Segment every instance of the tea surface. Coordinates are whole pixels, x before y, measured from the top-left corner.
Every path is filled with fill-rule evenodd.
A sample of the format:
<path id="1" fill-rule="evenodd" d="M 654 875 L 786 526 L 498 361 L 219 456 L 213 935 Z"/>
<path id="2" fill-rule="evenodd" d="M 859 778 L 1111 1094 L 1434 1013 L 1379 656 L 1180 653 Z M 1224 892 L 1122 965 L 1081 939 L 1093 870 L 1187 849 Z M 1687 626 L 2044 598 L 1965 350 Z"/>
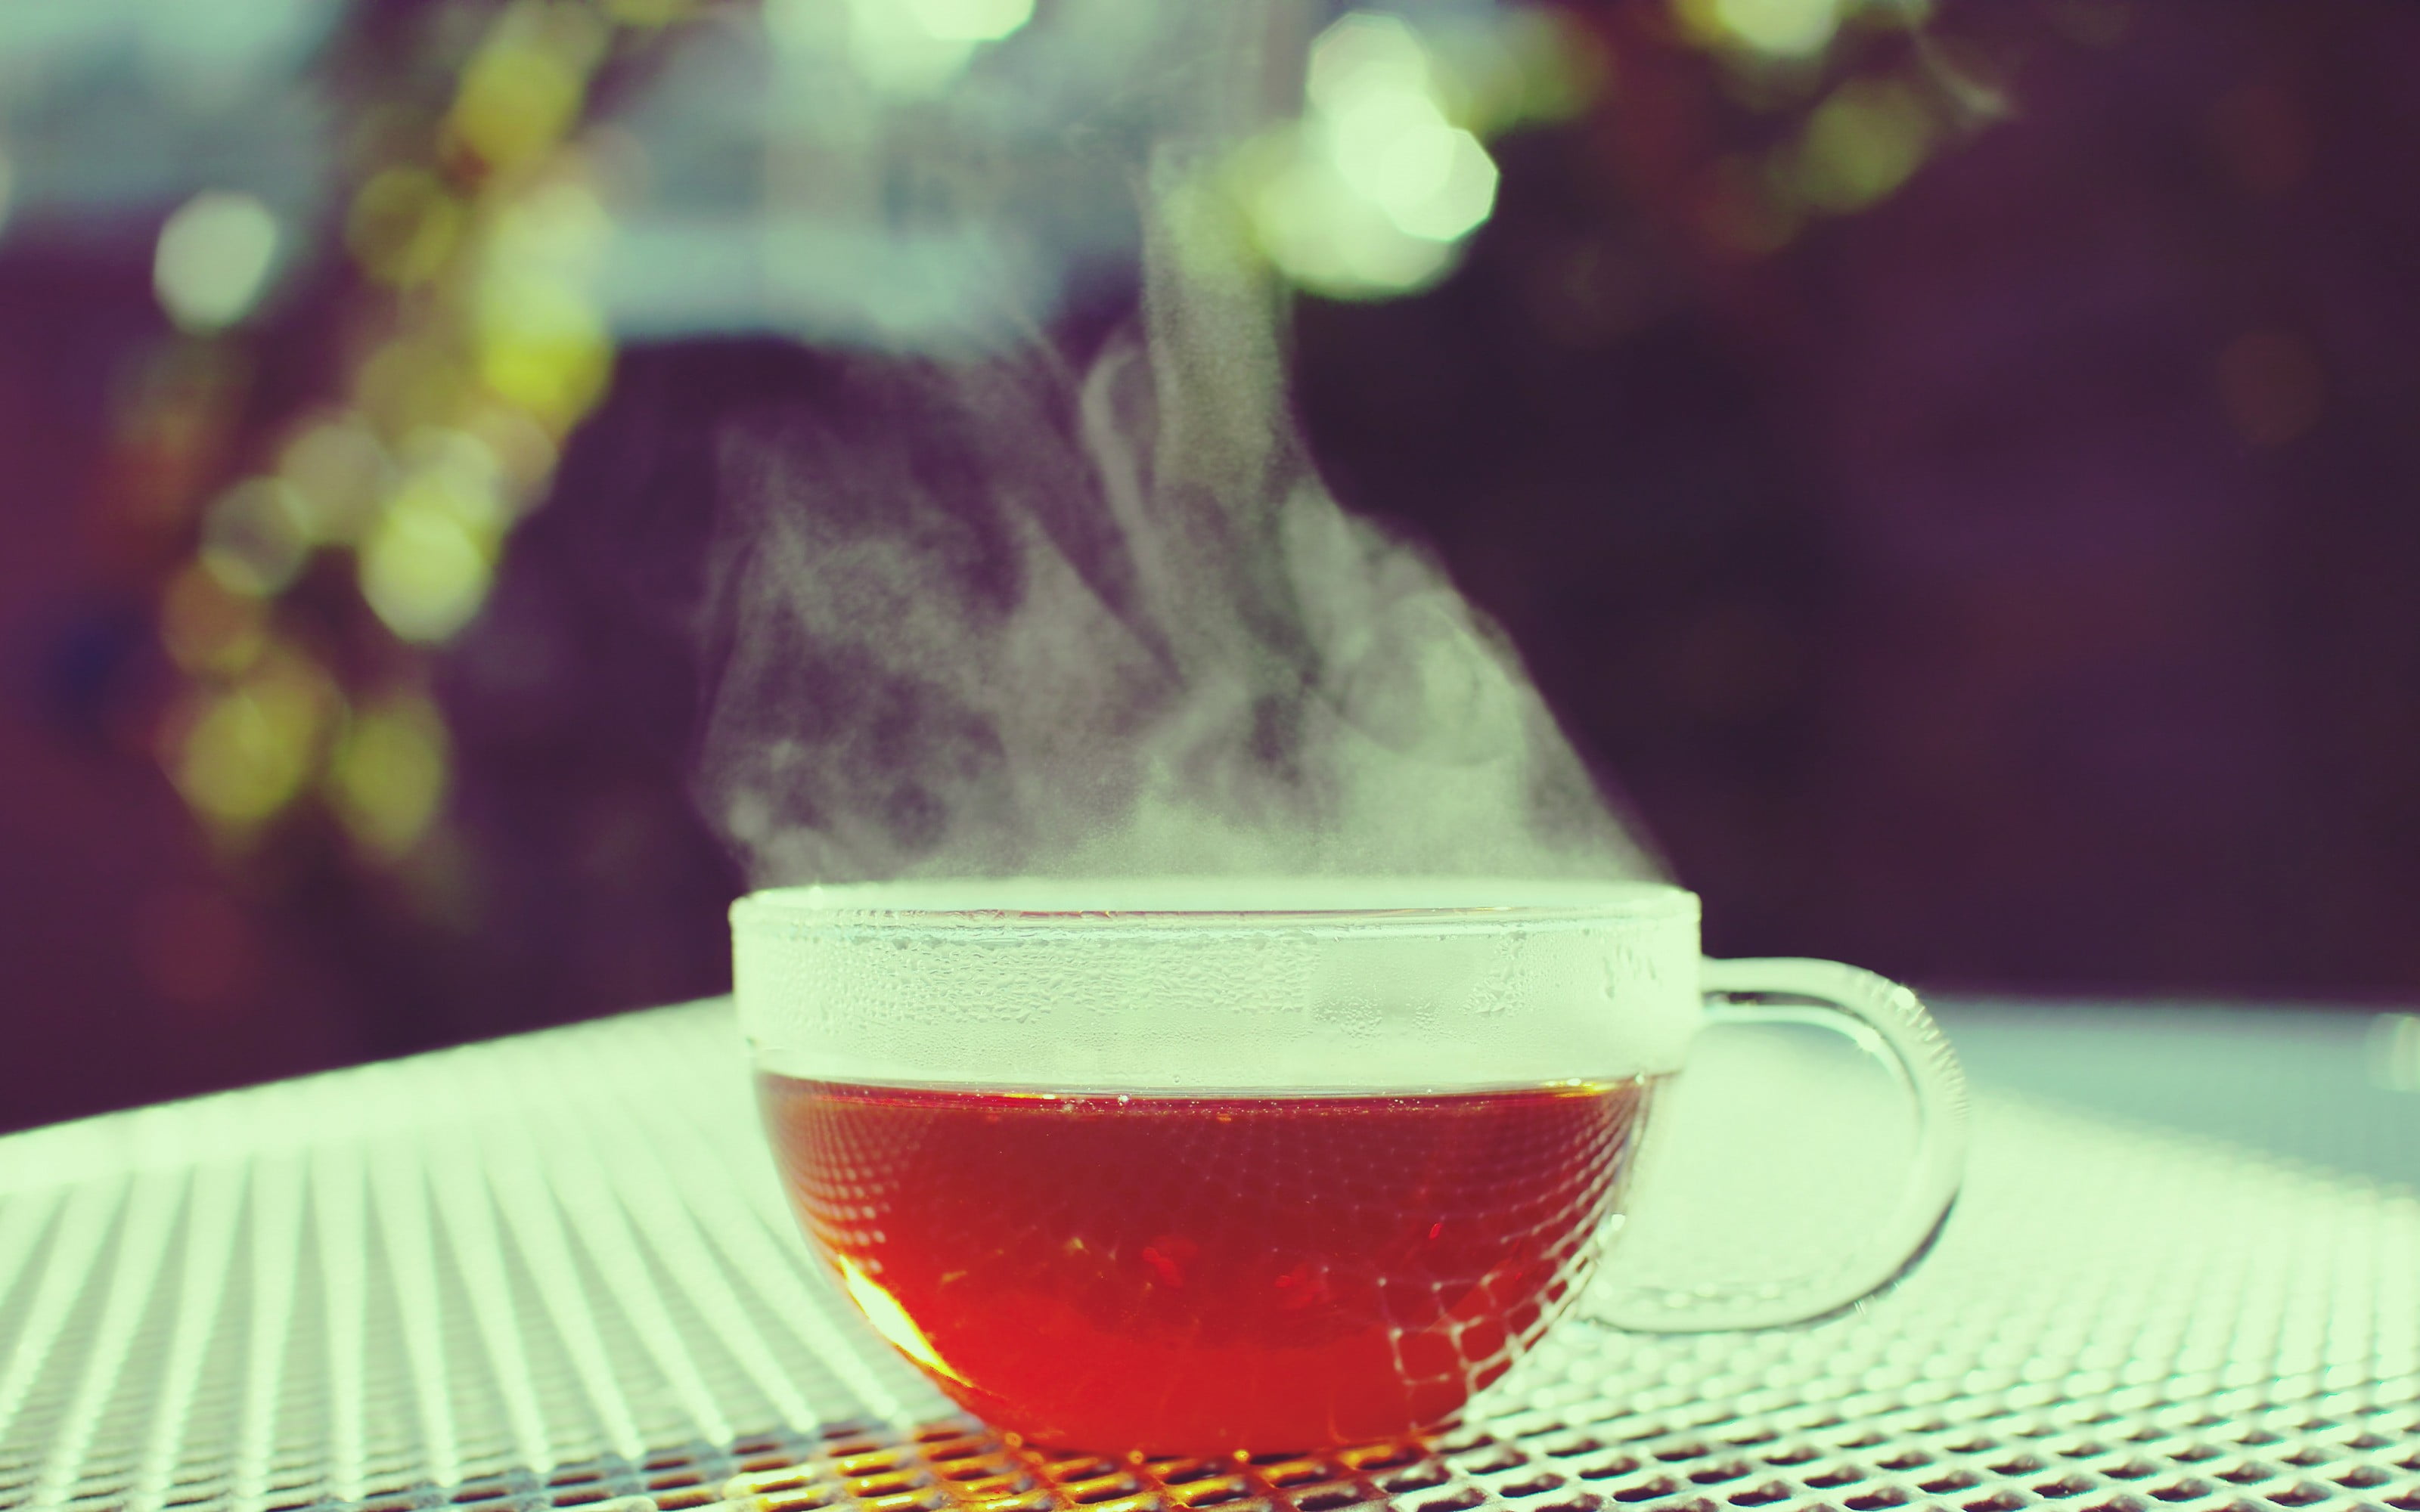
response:
<path id="1" fill-rule="evenodd" d="M 1584 1278 L 1599 1226 L 1616 1205 L 1652 1086 L 1644 1080 L 1421 1096 L 1133 1096 L 845 1085 L 765 1074 L 759 1089 L 783 1174 L 805 1224 L 875 1327 L 968 1409 L 1037 1442 L 1109 1452 L 1270 1452 L 1389 1438 L 1437 1424 L 1503 1372 Z"/>

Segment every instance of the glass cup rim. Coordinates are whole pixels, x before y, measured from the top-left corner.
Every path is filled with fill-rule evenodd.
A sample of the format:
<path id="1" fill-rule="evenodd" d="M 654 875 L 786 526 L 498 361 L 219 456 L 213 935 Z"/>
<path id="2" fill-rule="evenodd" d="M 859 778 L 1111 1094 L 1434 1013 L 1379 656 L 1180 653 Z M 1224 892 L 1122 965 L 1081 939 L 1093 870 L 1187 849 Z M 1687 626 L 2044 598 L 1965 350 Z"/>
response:
<path id="1" fill-rule="evenodd" d="M 1559 922 L 1696 918 L 1698 896 L 1673 883 L 1638 879 L 1590 879 L 1437 875 L 1411 877 L 1323 875 L 1311 877 L 1052 877 L 925 879 L 778 887 L 751 891 L 730 905 L 734 929 L 929 929 L 957 926 L 1041 933 L 1129 927 L 1282 930 L 1339 925 L 1365 928 L 1510 927 Z"/>

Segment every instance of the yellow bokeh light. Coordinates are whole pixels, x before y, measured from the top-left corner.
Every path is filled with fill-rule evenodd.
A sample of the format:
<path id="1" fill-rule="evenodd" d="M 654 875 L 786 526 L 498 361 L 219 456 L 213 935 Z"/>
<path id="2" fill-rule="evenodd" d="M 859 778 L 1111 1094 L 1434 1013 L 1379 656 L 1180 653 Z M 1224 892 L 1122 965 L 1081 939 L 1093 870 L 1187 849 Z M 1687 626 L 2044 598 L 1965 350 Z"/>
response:
<path id="1" fill-rule="evenodd" d="M 1884 81 L 1854 81 L 1838 89 L 1811 114 L 1797 149 L 1785 169 L 1785 182 L 1800 202 L 1819 210 L 1844 212 L 1868 207 L 1895 192 L 1925 160 L 1932 131 L 1931 119 L 1920 99 L 1905 85 Z"/>
<path id="2" fill-rule="evenodd" d="M 380 435 L 399 436 L 424 425 L 451 424 L 475 390 L 476 374 L 465 367 L 462 355 L 444 333 L 429 332 L 388 341 L 363 362 L 354 374 L 354 398 L 365 414 L 374 417 Z"/>
<path id="3" fill-rule="evenodd" d="M 322 671 L 289 651 L 269 655 L 232 689 L 200 694 L 171 758 L 171 775 L 190 805 L 208 819 L 238 832 L 253 829 L 275 815 L 295 796 L 312 767 L 336 698 Z"/>
<path id="4" fill-rule="evenodd" d="M 594 404 L 611 372 L 612 344 L 603 317 L 589 288 L 612 230 L 612 222 L 592 187 L 566 177 L 535 190 L 501 215 L 484 264 L 473 318 L 479 378 L 493 394 L 530 413 L 559 435 Z"/>
<path id="5" fill-rule="evenodd" d="M 578 113 L 584 91 L 582 72 L 560 50 L 507 35 L 483 48 L 466 68 L 448 123 L 456 138 L 486 162 L 500 169 L 513 169 L 531 162 L 559 142 Z"/>
<path id="6" fill-rule="evenodd" d="M 442 717 L 424 697 L 412 696 L 356 711 L 337 745 L 328 772 L 329 796 L 336 814 L 353 839 L 376 856 L 392 861 L 409 853 L 428 833 L 442 806 L 448 773 L 448 745 Z"/>
<path id="7" fill-rule="evenodd" d="M 491 548 L 484 532 L 439 496 L 438 490 L 406 488 L 393 502 L 360 548 L 359 576 L 363 595 L 382 622 L 402 640 L 417 642 L 442 642 L 467 624 L 484 601 L 491 572 Z"/>
<path id="8" fill-rule="evenodd" d="M 350 547 L 364 602 L 399 640 L 440 642 L 468 625 L 487 597 L 504 536 L 552 471 L 563 435 L 593 406 L 610 377 L 614 347 L 594 287 L 613 226 L 589 179 L 594 144 L 574 144 L 593 73 L 620 26 L 649 31 L 701 9 L 696 0 L 502 0 L 462 68 L 440 130 L 396 109 L 365 155 L 380 163 L 345 204 L 344 244 L 366 279 L 410 294 L 370 297 L 344 397 L 290 424 L 271 471 L 224 492 L 204 511 L 194 559 L 163 592 L 161 638 L 178 667 L 204 683 L 163 728 L 163 760 L 195 810 L 228 829 L 254 827 L 290 804 L 327 753 L 326 799 L 360 844 L 383 859 L 425 861 L 447 779 L 445 731 L 427 700 L 411 696 L 372 706 L 347 722 L 334 683 L 292 647 L 279 647 L 271 605 L 323 547 Z M 155 271 L 162 302 L 187 329 L 209 332 L 242 318 L 256 303 L 276 260 L 278 226 L 264 206 L 242 195 L 209 194 L 186 206 L 163 233 Z M 885 0 L 911 7 L 939 32 L 1002 36 L 1030 19 L 1032 0 Z"/>
<path id="9" fill-rule="evenodd" d="M 577 290 L 532 280 L 509 295 L 501 291 L 483 303 L 479 324 L 478 376 L 489 392 L 531 412 L 561 434 L 600 396 L 612 372 L 613 348 L 600 314 Z"/>
<path id="10" fill-rule="evenodd" d="M 1466 24 L 1438 39 L 1434 85 L 1450 118 L 1484 138 L 1528 123 L 1565 120 L 1575 116 L 1609 85 L 1609 57 L 1589 28 L 1559 8 L 1522 6 L 1490 16 L 1485 24 Z"/>
<path id="11" fill-rule="evenodd" d="M 426 427 L 412 433 L 402 449 L 410 468 L 391 501 L 392 509 L 438 511 L 459 520 L 480 540 L 497 540 L 515 512 L 500 461 L 491 448 L 475 434 L 453 427 Z"/>
<path id="12" fill-rule="evenodd" d="M 427 281 L 442 269 L 468 228 L 468 209 L 435 174 L 424 168 L 397 166 L 372 176 L 355 194 L 346 224 L 347 247 L 373 279 L 404 287 Z"/>
<path id="13" fill-rule="evenodd" d="M 289 583 L 310 554 L 312 536 L 306 505 L 293 485 L 279 477 L 252 477 L 233 486 L 214 500 L 205 517 L 198 556 L 201 566 L 231 592 L 262 596 L 274 595 Z"/>
<path id="14" fill-rule="evenodd" d="M 491 269 L 501 270 L 504 276 L 539 271 L 579 276 L 592 272 L 611 235 L 613 221 L 594 187 L 574 177 L 559 177 L 525 194 L 500 211 L 488 255 Z"/>
<path id="15" fill-rule="evenodd" d="M 390 473 L 389 459 L 375 432 L 358 413 L 342 413 L 304 425 L 280 451 L 277 474 L 292 486 L 307 533 L 314 542 L 334 543 L 353 540 L 372 517 Z"/>
<path id="16" fill-rule="evenodd" d="M 1776 58 L 1805 58 L 1820 53 L 1828 46 L 1842 22 L 1849 0 L 1675 0 L 1675 10 L 1684 28 L 1702 44 L 1741 49 Z"/>
<path id="17" fill-rule="evenodd" d="M 194 195 L 166 220 L 155 247 L 153 286 L 163 308 L 181 329 L 200 332 L 216 331 L 239 322 L 254 306 L 265 288 L 281 236 L 276 219 L 259 200 L 248 194 L 213 191 Z"/>
<path id="18" fill-rule="evenodd" d="M 1407 234 L 1373 203 L 1352 193 L 1325 160 L 1307 155 L 1274 168 L 1259 182 L 1249 202 L 1255 234 L 1265 254 L 1299 286 L 1334 298 L 1361 299 L 1399 295 L 1429 285 L 1451 267 L 1452 244 Z"/>
<path id="19" fill-rule="evenodd" d="M 493 459 L 505 486 L 525 497 L 538 488 L 551 474 L 560 455 L 555 438 L 527 411 L 508 405 L 492 403 L 477 406 L 464 423 L 464 429 L 478 441 Z"/>

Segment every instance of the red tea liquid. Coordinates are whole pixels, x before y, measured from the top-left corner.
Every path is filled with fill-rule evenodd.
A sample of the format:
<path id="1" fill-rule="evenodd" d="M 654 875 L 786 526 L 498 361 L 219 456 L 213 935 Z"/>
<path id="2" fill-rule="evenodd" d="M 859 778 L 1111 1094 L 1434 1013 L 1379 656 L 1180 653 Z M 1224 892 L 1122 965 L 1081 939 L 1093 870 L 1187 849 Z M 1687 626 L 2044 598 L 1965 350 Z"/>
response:
<path id="1" fill-rule="evenodd" d="M 1643 1081 L 1419 1096 L 1128 1096 L 861 1086 L 762 1076 L 759 1088 L 780 1162 L 802 1220 L 874 1325 L 967 1409 L 1039 1443 L 1102 1451 L 1206 1455 L 1304 1449 L 1399 1436 L 1438 1424 L 1507 1368 L 1585 1277 L 1596 1231 L 1619 1197 L 1650 1087 Z"/>

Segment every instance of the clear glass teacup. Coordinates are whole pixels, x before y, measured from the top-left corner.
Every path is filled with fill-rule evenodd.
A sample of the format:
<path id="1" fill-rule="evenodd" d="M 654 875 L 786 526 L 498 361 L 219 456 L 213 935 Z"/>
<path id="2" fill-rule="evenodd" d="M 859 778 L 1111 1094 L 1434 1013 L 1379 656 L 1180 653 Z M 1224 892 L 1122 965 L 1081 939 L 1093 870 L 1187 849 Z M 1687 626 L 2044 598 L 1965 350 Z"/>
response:
<path id="1" fill-rule="evenodd" d="M 734 905 L 736 992 L 777 1158 L 806 1234 L 874 1329 L 966 1409 L 1032 1442 L 1106 1453 L 1216 1455 L 1304 1450 L 1413 1435 L 1453 1419 L 1589 1288 L 1590 1315 L 1625 1330 L 1683 1331 L 1774 1326 L 1830 1314 L 1887 1286 L 1922 1254 L 1953 1201 L 1964 1152 L 1963 1088 L 1957 1063 L 1912 994 L 1877 977 L 1829 962 L 1700 960 L 1697 897 L 1663 884 L 1456 879 L 915 882 L 769 890 Z M 1880 1217 L 1814 1272 L 1798 1253 L 1723 1257 L 1718 1282 L 1629 1284 L 1623 1230 L 1644 1148 L 1654 1184 L 1659 1103 L 1705 1026 L 1745 1016 L 1830 1027 L 1885 1066 L 1907 1103 L 1907 1162 Z"/>

